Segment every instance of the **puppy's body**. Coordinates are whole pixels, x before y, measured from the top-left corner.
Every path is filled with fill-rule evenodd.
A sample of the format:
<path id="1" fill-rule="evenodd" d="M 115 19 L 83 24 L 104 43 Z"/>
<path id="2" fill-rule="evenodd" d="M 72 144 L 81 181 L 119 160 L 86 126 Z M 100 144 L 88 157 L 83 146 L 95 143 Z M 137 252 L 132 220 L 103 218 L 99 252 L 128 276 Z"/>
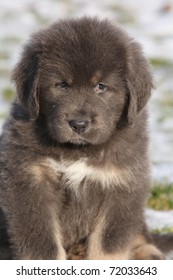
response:
<path id="1" fill-rule="evenodd" d="M 7 209 L 11 208 L 12 212 L 9 218 L 9 222 L 14 215 L 14 222 L 17 225 L 12 225 L 12 232 L 16 233 L 15 226 L 21 225 L 21 232 L 17 234 L 14 244 L 21 242 L 19 238 L 27 238 L 28 235 L 34 238 L 32 241 L 33 246 L 35 247 L 34 240 L 38 245 L 38 241 L 35 237 L 34 230 L 38 231 L 39 235 L 46 234 L 48 238 L 56 239 L 55 234 L 61 237 L 65 249 L 67 249 L 72 245 L 77 243 L 82 239 L 88 238 L 92 233 L 96 235 L 93 240 L 93 247 L 95 252 L 97 244 L 95 244 L 99 238 L 101 243 L 105 244 L 105 252 L 112 253 L 112 248 L 117 246 L 118 251 L 122 251 L 125 245 L 129 250 L 129 245 L 131 238 L 135 238 L 136 234 L 140 233 L 143 222 L 143 210 L 145 195 L 147 191 L 149 183 L 143 172 L 147 167 L 147 159 L 141 166 L 140 155 L 137 163 L 137 156 L 133 167 L 132 159 L 130 166 L 123 158 L 124 156 L 118 150 L 118 142 L 122 140 L 117 137 L 102 147 L 92 147 L 84 146 L 76 149 L 71 146 L 50 148 L 41 145 L 34 140 L 36 137 L 31 138 L 32 132 L 28 130 L 28 123 L 23 130 L 29 132 L 22 145 L 21 137 L 18 144 L 12 141 L 14 145 L 11 143 L 12 135 L 8 125 L 8 138 L 3 149 L 4 154 L 3 163 L 10 157 L 10 163 L 8 163 L 9 174 L 5 172 L 5 189 L 1 196 L 2 204 L 7 203 Z M 17 128 L 18 124 L 12 124 L 13 129 L 12 133 L 18 134 L 21 129 Z M 125 151 L 130 138 L 124 140 L 124 149 Z M 36 252 L 33 247 L 34 253 L 33 258 L 39 258 L 43 255 L 35 255 Z M 55 258 L 54 251 L 52 248 L 52 253 L 47 258 Z M 139 163 L 139 172 L 134 174 L 133 169 L 137 169 Z M 30 147 L 27 146 L 27 140 L 30 136 Z M 99 258 L 100 248 L 98 248 L 99 252 L 94 258 Z M 98 233 L 94 231 L 95 228 L 99 227 Z M 101 235 L 103 230 L 103 241 L 101 242 Z M 6 148 L 8 139 L 10 147 Z M 114 146 L 115 154 L 111 153 Z M 25 236 L 23 237 L 24 228 L 26 231 Z M 45 241 L 39 249 L 45 246 Z M 21 166 L 18 175 L 16 172 L 19 168 Z M 41 225 L 41 220 L 46 223 Z M 7 216 L 11 213 L 7 210 Z M 140 151 L 143 152 L 144 145 Z M 115 148 L 113 143 L 117 143 Z M 38 212 L 38 217 L 34 212 Z M 55 232 L 59 227 L 59 232 Z M 48 209 L 51 214 L 47 213 Z M 129 153 L 132 153 L 131 148 Z"/>
<path id="2" fill-rule="evenodd" d="M 21 60 L 15 69 L 13 75 L 13 79 L 16 83 L 18 96 L 13 105 L 10 116 L 4 127 L 1 143 L 0 171 L 1 181 L 0 192 L 0 204 L 7 220 L 8 226 L 8 232 L 14 253 L 14 258 L 29 259 L 66 259 L 66 252 L 70 247 L 85 240 L 87 246 L 86 259 L 125 259 L 134 258 L 135 243 L 144 232 L 144 223 L 143 210 L 150 183 L 148 152 L 147 121 L 147 113 L 145 107 L 151 91 L 152 81 L 146 60 L 142 54 L 139 46 L 121 30 L 106 21 L 85 18 L 83 19 L 58 22 L 49 28 L 34 35 L 31 42 L 26 46 Z M 161 258 L 161 253 L 156 250 L 156 258 Z M 145 258 L 150 258 L 153 253 L 149 252 Z"/>

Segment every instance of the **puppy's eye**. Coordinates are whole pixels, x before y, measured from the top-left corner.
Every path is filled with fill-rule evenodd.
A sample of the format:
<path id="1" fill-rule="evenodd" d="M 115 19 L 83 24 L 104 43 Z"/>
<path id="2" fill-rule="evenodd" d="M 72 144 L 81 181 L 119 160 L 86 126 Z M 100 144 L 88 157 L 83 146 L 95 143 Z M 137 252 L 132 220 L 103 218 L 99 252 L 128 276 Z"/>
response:
<path id="1" fill-rule="evenodd" d="M 69 87 L 68 83 L 67 83 L 63 81 L 64 82 L 56 83 L 55 86 L 60 88 L 63 89 L 68 89 Z"/>
<path id="2" fill-rule="evenodd" d="M 106 85 L 102 83 L 98 83 L 95 88 L 95 91 L 99 93 L 104 92 L 107 90 L 107 86 Z"/>

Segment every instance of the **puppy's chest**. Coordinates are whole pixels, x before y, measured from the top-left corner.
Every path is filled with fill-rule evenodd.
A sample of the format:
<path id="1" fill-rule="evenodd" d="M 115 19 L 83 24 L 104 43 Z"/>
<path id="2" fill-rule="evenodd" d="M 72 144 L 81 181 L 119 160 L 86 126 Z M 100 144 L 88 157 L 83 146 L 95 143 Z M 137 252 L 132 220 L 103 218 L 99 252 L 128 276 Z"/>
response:
<path id="1" fill-rule="evenodd" d="M 130 169 L 121 169 L 111 164 L 110 165 L 96 166 L 87 164 L 87 159 L 83 158 L 75 161 L 69 161 L 65 160 L 57 161 L 51 158 L 46 158 L 43 164 L 46 168 L 45 167 L 45 172 L 49 173 L 48 179 L 51 175 L 58 184 L 58 180 L 62 188 L 64 187 L 69 188 L 75 192 L 76 194 L 80 192 L 80 189 L 97 186 L 108 189 L 117 186 L 129 186 L 129 184 L 132 179 L 133 175 Z"/>

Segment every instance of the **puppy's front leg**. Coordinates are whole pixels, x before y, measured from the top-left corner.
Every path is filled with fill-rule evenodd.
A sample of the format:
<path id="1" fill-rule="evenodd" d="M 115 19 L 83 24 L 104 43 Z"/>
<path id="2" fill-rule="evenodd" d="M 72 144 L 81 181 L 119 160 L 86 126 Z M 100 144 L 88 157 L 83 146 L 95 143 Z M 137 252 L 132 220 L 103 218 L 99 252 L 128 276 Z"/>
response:
<path id="1" fill-rule="evenodd" d="M 65 259 L 66 255 L 62 245 L 61 236 L 61 230 L 58 218 L 58 209 L 57 205 L 59 205 L 60 201 L 58 192 L 52 186 L 55 178 L 51 177 L 39 167 L 37 166 L 32 168 L 32 172 L 25 172 L 24 169 L 21 177 L 17 176 L 12 179 L 8 174 L 8 180 L 6 180 L 6 185 L 2 194 L 3 197 L 2 202 L 4 201 L 3 206 L 4 211 L 7 217 L 9 234 L 14 251 L 16 259 Z"/>
<path id="2" fill-rule="evenodd" d="M 87 256 L 87 259 L 92 260 L 126 260 L 130 258 L 130 249 L 128 243 L 125 243 L 120 246 L 119 241 L 117 235 L 117 239 L 115 242 L 115 238 L 112 238 L 112 231 L 110 235 L 109 232 L 109 227 L 113 226 L 111 225 L 106 226 L 106 220 L 105 216 L 98 218 L 96 225 L 93 231 L 90 236 L 89 240 Z M 114 229 L 115 233 L 116 236 L 116 229 Z M 113 230 L 110 227 L 111 231 Z M 107 236 L 107 241 L 106 239 Z"/>

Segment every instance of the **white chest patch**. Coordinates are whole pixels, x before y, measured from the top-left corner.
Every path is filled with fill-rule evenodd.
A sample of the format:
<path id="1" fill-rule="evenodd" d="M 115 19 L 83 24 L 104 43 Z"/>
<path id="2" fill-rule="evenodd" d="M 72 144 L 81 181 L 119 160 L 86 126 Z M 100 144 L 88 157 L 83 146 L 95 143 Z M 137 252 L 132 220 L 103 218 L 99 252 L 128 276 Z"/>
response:
<path id="1" fill-rule="evenodd" d="M 53 159 L 49 158 L 47 158 L 45 163 L 44 161 L 44 165 L 49 166 L 55 173 L 59 172 L 63 173 L 63 179 L 67 182 L 68 182 L 69 187 L 75 189 L 73 190 L 77 191 L 78 187 L 83 180 L 88 181 L 94 183 L 100 183 L 103 188 L 108 188 L 116 186 L 122 187 L 121 186 L 129 188 L 130 183 L 133 177 L 134 177 L 130 169 L 124 169 L 116 168 L 114 165 L 109 168 L 105 166 L 101 167 L 97 167 L 93 166 L 87 164 L 87 160 L 86 159 L 82 159 L 75 161 L 63 161 L 58 162 Z"/>

